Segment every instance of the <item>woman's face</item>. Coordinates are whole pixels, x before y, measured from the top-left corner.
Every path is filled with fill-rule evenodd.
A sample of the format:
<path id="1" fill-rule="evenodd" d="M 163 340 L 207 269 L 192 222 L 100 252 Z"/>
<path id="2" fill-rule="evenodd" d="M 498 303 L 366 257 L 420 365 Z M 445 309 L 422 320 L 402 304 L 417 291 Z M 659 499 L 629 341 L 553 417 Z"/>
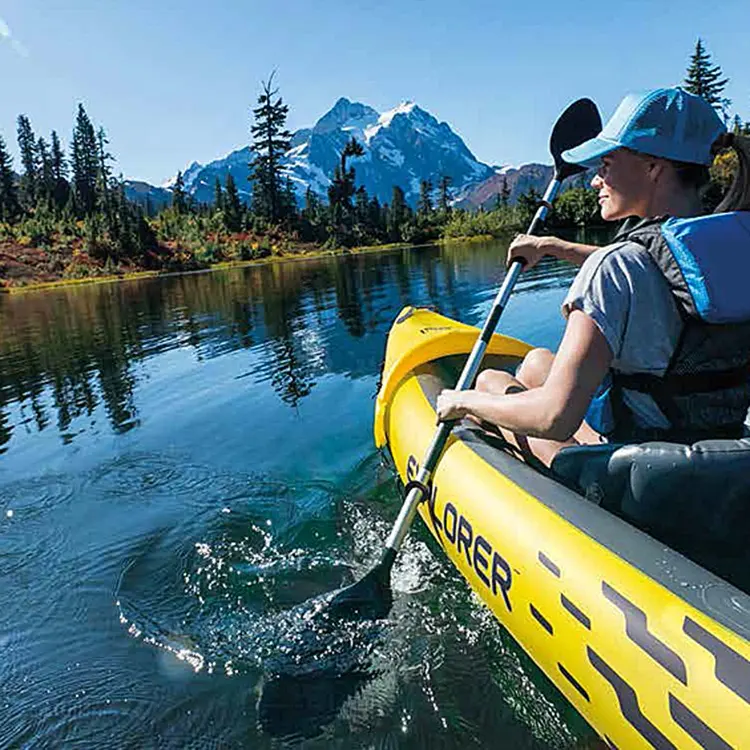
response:
<path id="1" fill-rule="evenodd" d="M 591 183 L 592 187 L 598 191 L 601 215 L 604 220 L 617 220 L 632 216 L 644 217 L 648 215 L 647 210 L 651 200 L 654 184 L 652 175 L 653 159 L 624 149 L 619 149 L 604 156 L 601 165 Z"/>

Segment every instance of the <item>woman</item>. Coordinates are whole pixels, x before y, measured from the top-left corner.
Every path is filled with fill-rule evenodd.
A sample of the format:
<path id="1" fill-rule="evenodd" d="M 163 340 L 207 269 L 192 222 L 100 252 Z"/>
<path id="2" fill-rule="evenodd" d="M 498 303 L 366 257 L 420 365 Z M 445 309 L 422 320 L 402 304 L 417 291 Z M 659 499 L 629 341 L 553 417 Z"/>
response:
<path id="1" fill-rule="evenodd" d="M 518 236 L 510 246 L 509 259 L 524 257 L 529 268 L 547 254 L 582 265 L 562 306 L 567 325 L 557 354 L 543 349 L 531 350 L 513 377 L 504 371 L 485 370 L 478 375 L 475 391 L 443 391 L 438 400 L 438 417 L 443 420 L 465 417 L 500 428 L 504 436 L 524 452 L 549 466 L 561 447 L 610 439 L 623 442 L 662 438 L 687 442 L 711 435 L 737 437 L 750 401 L 746 370 L 750 359 L 750 301 L 746 288 L 726 300 L 712 288 L 709 306 L 722 308 L 718 316 L 690 304 L 693 298 L 704 301 L 707 290 L 690 288 L 686 281 L 696 275 L 677 266 L 677 260 L 698 263 L 705 277 L 750 279 L 750 213 L 735 213 L 750 211 L 750 140 L 729 134 L 709 103 L 678 88 L 656 90 L 626 97 L 599 136 L 563 154 L 566 161 L 598 169 L 591 185 L 598 191 L 602 218 L 609 221 L 638 217 L 642 221 L 604 248 L 575 244 L 552 237 Z M 729 146 L 736 152 L 739 166 L 735 181 L 712 219 L 679 219 L 701 215 L 699 190 L 708 180 L 708 168 L 717 152 Z M 609 392 L 615 423 L 594 419 L 592 409 L 610 376 L 616 386 Z M 721 352 L 732 352 L 728 361 Z"/>

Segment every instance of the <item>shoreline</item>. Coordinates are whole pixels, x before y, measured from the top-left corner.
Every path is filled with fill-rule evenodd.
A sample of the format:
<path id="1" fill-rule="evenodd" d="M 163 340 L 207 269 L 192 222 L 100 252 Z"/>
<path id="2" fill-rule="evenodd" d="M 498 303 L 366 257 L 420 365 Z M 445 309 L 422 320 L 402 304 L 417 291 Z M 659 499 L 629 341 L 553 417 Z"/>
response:
<path id="1" fill-rule="evenodd" d="M 15 295 L 31 292 L 76 286 L 132 281 L 153 278 L 164 278 L 263 265 L 271 263 L 299 261 L 385 251 L 447 245 L 454 243 L 466 244 L 488 242 L 503 238 L 490 234 L 483 234 L 458 237 L 442 237 L 428 242 L 416 244 L 401 242 L 377 245 L 357 246 L 350 248 L 325 249 L 321 247 L 317 250 L 278 255 L 271 255 L 257 259 L 220 261 L 205 268 L 163 271 L 146 270 L 129 272 L 118 274 L 56 280 L 8 286 L 0 285 L 0 295 Z"/>
<path id="2" fill-rule="evenodd" d="M 271 255 L 258 259 L 221 261 L 205 268 L 173 271 L 153 271 L 147 270 L 116 274 L 70 279 L 62 279 L 9 286 L 0 286 L 0 294 L 11 295 L 68 287 L 131 281 L 153 278 L 162 278 L 203 273 L 268 264 L 278 262 L 297 261 L 327 257 L 334 257 L 381 251 L 422 247 L 429 244 L 441 244 L 445 241 L 442 238 L 431 243 L 416 245 L 405 243 L 392 243 L 381 245 L 362 246 L 350 248 L 324 249 L 279 255 Z"/>

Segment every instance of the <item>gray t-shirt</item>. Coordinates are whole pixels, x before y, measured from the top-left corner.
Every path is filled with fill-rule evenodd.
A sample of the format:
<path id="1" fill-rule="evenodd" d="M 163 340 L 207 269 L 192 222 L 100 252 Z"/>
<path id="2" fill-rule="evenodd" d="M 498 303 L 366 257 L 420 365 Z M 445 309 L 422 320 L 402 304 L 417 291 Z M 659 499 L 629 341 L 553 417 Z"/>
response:
<path id="1" fill-rule="evenodd" d="M 625 373 L 639 372 L 660 375 L 664 373 L 675 348 L 682 326 L 680 316 L 666 280 L 646 250 L 641 245 L 626 241 L 600 248 L 587 258 L 571 285 L 562 307 L 565 317 L 572 309 L 579 309 L 591 317 L 603 334 L 613 354 L 613 367 Z M 646 428 L 669 428 L 669 422 L 651 397 L 646 394 L 624 389 L 623 398 L 633 413 L 637 425 Z"/>

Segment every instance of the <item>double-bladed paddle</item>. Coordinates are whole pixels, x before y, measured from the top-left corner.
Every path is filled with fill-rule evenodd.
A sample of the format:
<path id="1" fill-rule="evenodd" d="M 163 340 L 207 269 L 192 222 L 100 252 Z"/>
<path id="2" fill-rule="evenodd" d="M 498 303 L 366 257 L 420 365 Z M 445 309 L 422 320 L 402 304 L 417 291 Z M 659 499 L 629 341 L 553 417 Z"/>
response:
<path id="1" fill-rule="evenodd" d="M 386 616 L 392 605 L 390 573 L 398 551 L 412 523 L 419 503 L 424 499 L 428 484 L 455 422 L 447 421 L 439 425 L 419 471 L 416 482 L 410 482 L 405 500 L 377 565 L 359 581 L 339 591 L 328 604 L 324 611 L 331 617 L 354 617 L 375 619 Z M 559 191 L 562 181 L 570 176 L 585 171 L 584 167 L 567 163 L 562 158 L 562 153 L 599 134 L 602 126 L 601 119 L 595 104 L 589 99 L 583 98 L 572 103 L 559 117 L 550 136 L 550 151 L 554 161 L 554 175 L 526 233 L 533 234 L 539 229 Z M 455 389 L 463 391 L 472 385 L 479 370 L 484 354 L 525 262 L 522 258 L 515 258 L 511 264 L 479 336 L 465 365 Z"/>

